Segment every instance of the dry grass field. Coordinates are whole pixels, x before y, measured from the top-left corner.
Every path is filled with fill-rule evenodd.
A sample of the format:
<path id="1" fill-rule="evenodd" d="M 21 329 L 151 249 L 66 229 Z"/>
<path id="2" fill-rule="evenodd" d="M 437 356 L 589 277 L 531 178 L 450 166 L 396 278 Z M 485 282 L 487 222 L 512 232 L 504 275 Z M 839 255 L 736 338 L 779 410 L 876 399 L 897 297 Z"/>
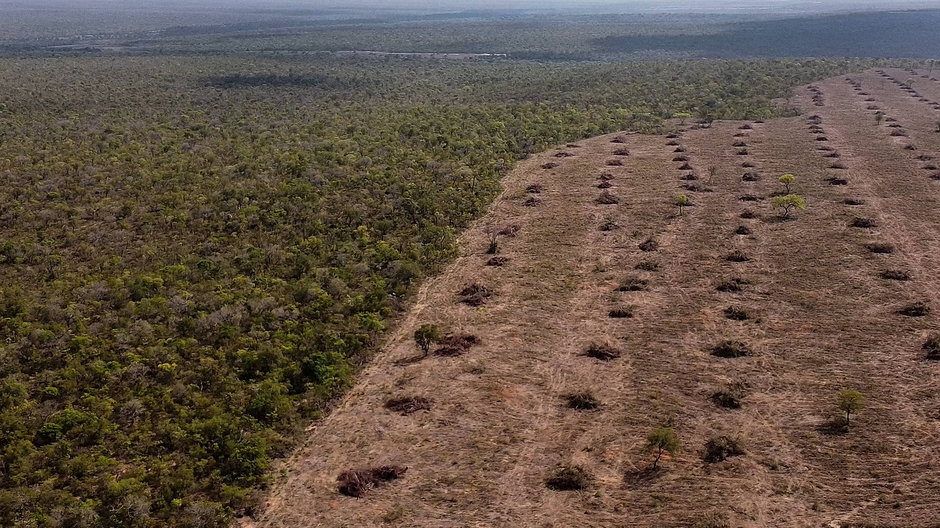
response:
<path id="1" fill-rule="evenodd" d="M 940 82 L 891 68 L 824 80 L 798 90 L 794 100 L 806 110 L 801 116 L 764 122 L 717 122 L 707 128 L 677 124 L 677 137 L 620 134 L 598 137 L 531 157 L 512 172 L 488 215 L 463 235 L 461 255 L 444 273 L 426 283 L 411 310 L 333 414 L 310 428 L 305 445 L 287 462 L 262 511 L 242 525 L 271 528 L 407 526 L 422 527 L 936 527 L 940 519 L 940 361 L 927 361 L 922 346 L 940 327 Z M 338 492 L 340 473 L 388 465 L 407 467 L 406 473 L 353 499 Z M 480 342 L 421 358 L 411 334 L 424 323 L 434 323 L 450 334 L 474 335 Z M 651 470 L 654 455 L 645 449 L 648 434 L 659 425 L 674 429 L 683 448 Z M 784 220 L 770 202 L 784 187 L 777 178 L 794 173 L 793 191 L 806 198 L 807 208 Z M 584 468 L 587 487 L 578 491 L 553 491 L 545 481 L 561 463 Z M 835 406 L 838 392 L 847 388 L 863 393 L 866 405 L 845 430 Z M 706 462 L 705 442 L 724 436 L 737 441 L 744 454 Z M 461 304 L 458 292 L 475 283 L 490 292 L 480 307 Z M 744 357 L 713 356 L 713 347 L 729 340 L 747 345 Z M 417 397 L 425 409 L 388 410 L 389 399 Z M 608 345 L 620 356 L 597 359 L 584 354 L 591 345 Z M 739 398 L 740 408 L 718 406 L 713 395 L 722 390 Z M 487 252 L 491 231 L 498 231 L 499 267 Z M 678 194 L 687 194 L 693 204 L 680 212 L 674 204 Z M 898 85 L 913 78 L 913 94 Z"/>

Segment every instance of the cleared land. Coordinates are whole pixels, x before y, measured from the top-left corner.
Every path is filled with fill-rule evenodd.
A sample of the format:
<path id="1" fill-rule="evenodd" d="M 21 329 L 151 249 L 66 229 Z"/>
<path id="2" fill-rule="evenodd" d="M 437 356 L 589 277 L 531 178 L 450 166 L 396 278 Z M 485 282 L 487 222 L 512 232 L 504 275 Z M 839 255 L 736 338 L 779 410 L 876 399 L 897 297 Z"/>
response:
<path id="1" fill-rule="evenodd" d="M 921 345 L 938 327 L 940 283 L 940 181 L 933 180 L 940 155 L 940 83 L 917 77 L 914 96 L 890 79 L 906 82 L 911 72 L 891 69 L 829 79 L 798 91 L 795 100 L 807 110 L 803 116 L 762 122 L 716 122 L 709 128 L 684 127 L 678 138 L 625 134 L 598 137 L 534 156 L 505 178 L 505 191 L 488 215 L 463 236 L 463 253 L 444 274 L 426 284 L 408 315 L 335 412 L 311 428 L 306 443 L 285 466 L 285 474 L 250 527 L 407 526 L 691 526 L 713 516 L 743 527 L 940 527 L 940 361 L 926 361 Z M 418 357 L 411 335 L 424 322 L 481 339 L 461 355 Z M 354 499 L 338 493 L 337 477 L 344 471 L 387 465 L 407 466 L 404 476 Z M 660 424 L 675 428 L 684 449 L 655 472 L 647 471 L 654 457 L 643 449 L 648 433 Z M 595 478 L 586 491 L 552 491 L 544 481 L 557 464 L 579 464 Z M 796 174 L 794 188 L 809 204 L 790 221 L 780 221 L 770 199 L 784 188 L 776 179 L 785 172 Z M 842 389 L 860 390 L 868 403 L 847 432 L 834 425 L 836 394 Z M 723 434 L 741 440 L 745 453 L 714 464 L 702 460 L 704 443 Z M 431 408 L 407 414 L 386 409 L 387 401 L 399 397 L 424 397 Z M 488 231 L 512 226 L 517 234 L 498 238 L 502 266 L 488 266 Z M 474 282 L 492 292 L 481 307 L 460 304 L 457 292 Z M 738 358 L 715 357 L 710 350 L 727 339 L 745 343 L 752 353 Z M 601 404 L 594 410 L 571 409 L 564 396 L 587 391 Z M 725 409 L 713 401 L 714 392 L 731 387 L 741 396 L 741 408 Z M 591 343 L 611 345 L 621 356 L 604 361 L 583 355 Z M 598 204 L 605 172 L 617 203 Z M 898 313 L 920 302 L 934 309 L 914 318 Z M 684 192 L 695 203 L 679 215 L 673 201 Z M 886 270 L 904 272 L 910 280 L 885 279 Z M 610 317 L 617 308 L 627 308 L 633 317 Z"/>

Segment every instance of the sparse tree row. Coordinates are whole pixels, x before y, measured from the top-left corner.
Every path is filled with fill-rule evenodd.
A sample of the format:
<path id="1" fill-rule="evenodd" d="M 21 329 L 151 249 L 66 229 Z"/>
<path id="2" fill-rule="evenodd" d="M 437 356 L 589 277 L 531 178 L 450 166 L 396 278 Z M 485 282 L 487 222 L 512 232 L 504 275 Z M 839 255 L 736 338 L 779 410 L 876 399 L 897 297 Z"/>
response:
<path id="1" fill-rule="evenodd" d="M 288 453 L 298 427 L 321 415 L 328 401 L 345 390 L 386 327 L 388 317 L 403 309 L 417 282 L 454 256 L 456 234 L 485 209 L 513 162 L 547 146 L 615 130 L 657 131 L 665 118 L 681 113 L 704 119 L 776 116 L 772 100 L 800 83 L 864 68 L 859 60 L 567 65 L 498 64 L 221 57 L 4 59 L 0 73 L 0 290 L 0 526 L 223 526 L 235 514 L 250 512 L 273 459 Z M 464 353 L 477 341 L 453 329 L 425 329 L 420 356 Z M 368 475 L 347 475 L 350 491 L 405 475 L 388 468 Z M 462 302 L 480 305 L 493 295 L 484 285 L 468 285 Z M 424 408 L 431 400 L 387 402 L 395 413 Z M 508 265 L 495 238 L 487 264 Z M 539 186 L 526 192 L 537 206 Z M 613 152 L 611 163 L 629 154 Z"/>

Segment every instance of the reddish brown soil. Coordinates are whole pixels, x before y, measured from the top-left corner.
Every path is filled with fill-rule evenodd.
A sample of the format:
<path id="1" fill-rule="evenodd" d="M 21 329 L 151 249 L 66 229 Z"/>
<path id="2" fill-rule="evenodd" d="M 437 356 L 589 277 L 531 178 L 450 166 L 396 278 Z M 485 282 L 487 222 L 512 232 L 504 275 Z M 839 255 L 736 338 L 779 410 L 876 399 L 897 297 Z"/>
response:
<path id="1" fill-rule="evenodd" d="M 445 273 L 427 282 L 406 318 L 335 412 L 310 428 L 306 444 L 291 457 L 257 517 L 242 524 L 263 527 L 417 526 L 609 527 L 716 526 L 703 521 L 725 518 L 734 527 L 940 527 L 940 362 L 923 361 L 922 342 L 940 327 L 940 181 L 931 180 L 918 155 L 940 156 L 940 133 L 933 132 L 939 113 L 872 71 L 851 76 L 869 96 L 860 96 L 844 77 L 818 82 L 825 106 L 814 106 L 806 87 L 796 94 L 807 115 L 755 124 L 740 131 L 741 122 L 721 122 L 708 129 L 686 130 L 679 140 L 698 180 L 685 180 L 666 137 L 617 134 L 585 140 L 565 158 L 548 151 L 524 162 L 505 180 L 505 191 L 487 216 L 463 236 L 463 254 Z M 454 334 L 474 334 L 481 341 L 461 355 L 402 362 L 418 353 L 409 336 L 418 325 L 431 322 Z M 355 499 L 339 494 L 336 477 L 348 469 L 384 466 L 408 466 L 408 473 Z M 684 449 L 649 473 L 653 455 L 643 450 L 647 434 L 660 424 L 674 428 Z M 792 191 L 805 196 L 809 208 L 782 222 L 771 206 L 772 193 L 784 190 L 776 178 L 787 172 L 797 175 Z M 548 490 L 544 478 L 561 463 L 581 465 L 595 477 L 587 491 Z M 847 432 L 830 427 L 839 390 L 862 391 L 867 401 Z M 740 440 L 746 453 L 715 464 L 702 461 L 705 442 L 723 435 Z M 498 239 L 504 266 L 486 266 L 487 230 L 513 223 L 520 227 L 517 237 Z M 714 391 L 737 382 L 746 387 L 741 409 L 725 409 L 712 402 Z M 480 308 L 459 304 L 456 293 L 469 283 L 485 284 L 493 293 Z M 433 403 L 428 410 L 406 415 L 384 408 L 395 397 L 422 397 Z M 569 409 L 562 396 L 583 391 L 594 394 L 601 408 L 588 412 Z M 711 348 L 725 340 L 742 341 L 753 353 L 733 359 L 712 356 Z M 605 362 L 583 355 L 591 342 L 615 345 L 622 356 Z M 617 204 L 597 205 L 599 174 L 610 171 Z M 886 123 L 876 123 L 873 104 L 901 123 L 908 137 L 892 137 Z M 903 317 L 898 309 L 923 300 L 935 308 L 926 317 Z M 923 78 L 914 85 L 924 97 L 940 101 L 940 85 Z M 537 181 L 543 188 L 539 207 L 525 207 L 526 187 Z M 741 293 L 723 293 L 715 288 L 733 276 L 748 281 Z M 818 113 L 827 142 L 816 142 L 807 116 Z M 911 281 L 889 281 L 879 275 L 885 268 L 910 272 Z M 641 291 L 616 291 L 630 278 L 648 281 Z M 873 254 L 865 246 L 871 243 L 893 244 L 894 254 Z M 608 318 L 611 309 L 634 305 L 633 318 Z M 615 149 L 630 149 L 621 166 L 606 166 Z M 688 194 L 694 204 L 677 215 L 676 195 Z M 748 312 L 743 322 L 725 316 L 729 306 Z M 874 220 L 875 228 L 851 227 L 855 217 Z M 654 252 L 637 247 L 651 236 L 659 245 Z M 840 158 L 823 158 L 822 144 L 834 147 Z M 640 262 L 658 262 L 657 272 L 635 269 Z M 731 263 L 727 257 L 737 250 L 749 260 Z M 757 172 L 759 181 L 741 181 L 744 172 Z M 735 141 L 745 141 L 748 154 L 739 156 Z M 885 70 L 903 82 L 910 72 Z M 827 177 L 847 179 L 847 185 L 829 185 Z M 610 219 L 620 228 L 604 231 L 598 228 Z M 739 218 L 747 208 L 759 218 Z M 829 169 L 834 160 L 848 169 Z M 846 206 L 846 197 L 865 202 Z M 751 234 L 734 233 L 743 224 Z"/>

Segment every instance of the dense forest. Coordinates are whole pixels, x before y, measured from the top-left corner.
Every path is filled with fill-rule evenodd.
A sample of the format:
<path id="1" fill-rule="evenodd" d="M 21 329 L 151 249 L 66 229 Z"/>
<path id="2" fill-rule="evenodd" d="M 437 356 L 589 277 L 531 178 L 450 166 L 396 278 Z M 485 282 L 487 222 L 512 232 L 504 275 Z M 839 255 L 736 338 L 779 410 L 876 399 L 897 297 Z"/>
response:
<path id="1" fill-rule="evenodd" d="M 164 56 L 160 57 L 8 58 L 0 64 L 0 335 L 0 525 L 28 527 L 222 526 L 235 515 L 249 514 L 276 458 L 287 454 L 298 429 L 318 417 L 345 387 L 420 279 L 437 270 L 454 255 L 456 234 L 484 210 L 515 160 L 553 144 L 620 129 L 658 131 L 678 111 L 704 119 L 765 118 L 791 111 L 772 102 L 797 84 L 866 67 L 869 63 L 847 60 L 547 64 L 357 59 Z"/>

